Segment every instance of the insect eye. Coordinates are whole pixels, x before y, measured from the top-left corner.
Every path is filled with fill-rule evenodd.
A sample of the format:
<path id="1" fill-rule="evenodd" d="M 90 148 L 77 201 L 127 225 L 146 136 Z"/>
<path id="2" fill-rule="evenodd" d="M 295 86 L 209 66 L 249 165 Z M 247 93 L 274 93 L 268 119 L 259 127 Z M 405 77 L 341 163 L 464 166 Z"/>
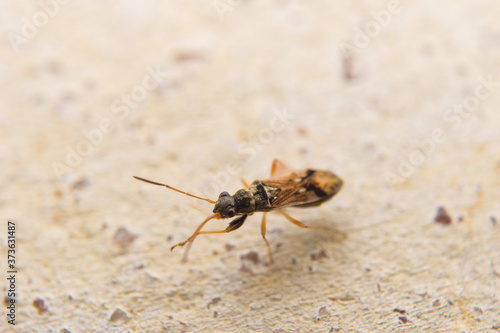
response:
<path id="1" fill-rule="evenodd" d="M 228 217 L 232 217 L 235 216 L 235 209 L 232 208 L 227 211 L 227 215 Z"/>

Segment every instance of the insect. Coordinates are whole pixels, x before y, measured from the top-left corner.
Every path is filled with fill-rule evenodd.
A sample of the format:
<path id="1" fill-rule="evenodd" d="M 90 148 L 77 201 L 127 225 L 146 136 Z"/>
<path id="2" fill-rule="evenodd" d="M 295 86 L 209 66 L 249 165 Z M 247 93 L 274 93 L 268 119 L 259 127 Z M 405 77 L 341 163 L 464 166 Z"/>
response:
<path id="1" fill-rule="evenodd" d="M 273 263 L 271 247 L 266 237 L 266 213 L 277 210 L 289 221 L 302 228 L 331 229 L 325 226 L 308 226 L 290 216 L 283 209 L 287 207 L 297 207 L 301 208 L 318 206 L 338 193 L 343 184 L 343 180 L 330 171 L 308 169 L 300 171 L 290 171 L 281 160 L 274 159 L 271 171 L 271 178 L 263 180 L 256 180 L 249 185 L 243 180 L 244 189 L 240 189 L 233 196 L 224 190 L 216 201 L 196 196 L 177 189 L 165 184 L 159 183 L 142 178 L 134 176 L 138 180 L 165 187 L 192 197 L 214 204 L 213 214 L 206 218 L 189 238 L 184 241 L 173 246 L 171 249 L 188 244 L 181 262 L 186 262 L 189 250 L 193 242 L 198 235 L 207 234 L 228 233 L 236 230 L 242 226 L 248 216 L 258 212 L 263 212 L 261 227 L 261 234 L 265 242 L 270 262 Z M 216 219 L 232 218 L 238 216 L 228 224 L 227 229 L 216 231 L 202 231 L 202 229 L 209 220 Z"/>

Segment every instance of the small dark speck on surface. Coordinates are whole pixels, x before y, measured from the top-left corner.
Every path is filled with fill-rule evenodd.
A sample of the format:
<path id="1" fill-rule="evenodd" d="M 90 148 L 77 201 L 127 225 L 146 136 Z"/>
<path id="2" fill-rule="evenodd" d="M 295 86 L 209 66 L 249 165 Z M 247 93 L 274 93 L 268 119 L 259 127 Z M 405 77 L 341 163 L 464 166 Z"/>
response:
<path id="1" fill-rule="evenodd" d="M 7 290 L 4 286 L 5 295 L 4 300 L 4 305 L 6 305 L 6 306 L 12 303 L 13 302 L 15 302 L 15 298 L 8 296 Z"/>
<path id="2" fill-rule="evenodd" d="M 320 249 L 319 251 L 313 252 L 310 256 L 312 261 L 313 260 L 319 260 L 323 258 L 327 258 L 328 257 L 325 251 L 326 250 Z"/>
<path id="3" fill-rule="evenodd" d="M 241 260 L 244 261 L 248 261 L 254 264 L 258 264 L 260 261 L 259 255 L 258 253 L 254 251 L 251 251 L 247 253 L 242 255 L 241 256 Z"/>
<path id="4" fill-rule="evenodd" d="M 260 259 L 258 253 L 254 251 L 251 251 L 247 253 L 242 255 L 241 254 L 240 260 L 241 258 L 241 264 L 240 271 L 245 273 L 252 274 L 253 274 L 252 265 L 257 265 L 260 263 Z"/>
<path id="5" fill-rule="evenodd" d="M 343 54 L 342 61 L 342 72 L 344 81 L 350 81 L 354 78 L 353 69 L 353 55 L 351 54 Z"/>
<path id="6" fill-rule="evenodd" d="M 223 299 L 220 297 L 215 297 L 207 304 L 207 308 L 210 309 L 211 306 L 216 305 Z"/>
<path id="7" fill-rule="evenodd" d="M 496 217 L 494 216 L 490 216 L 490 220 L 493 226 L 496 226 L 498 222 L 497 221 Z"/>
<path id="8" fill-rule="evenodd" d="M 74 190 L 80 190 L 90 185 L 90 181 L 85 177 L 82 177 L 71 184 L 71 188 Z"/>
<path id="9" fill-rule="evenodd" d="M 240 268 L 240 271 L 247 274 L 253 274 L 253 270 L 249 267 L 249 265 L 243 262 Z"/>
<path id="10" fill-rule="evenodd" d="M 299 126 L 297 129 L 297 132 L 300 136 L 307 137 L 308 133 L 307 128 L 303 126 Z"/>
<path id="11" fill-rule="evenodd" d="M 204 52 L 200 50 L 183 50 L 175 53 L 174 57 L 174 61 L 179 62 L 196 61 L 205 60 L 206 56 L 205 52 Z"/>
<path id="12" fill-rule="evenodd" d="M 117 308 L 113 313 L 110 318 L 110 321 L 114 323 L 120 324 L 124 324 L 130 320 L 130 319 L 124 311 L 119 308 Z"/>
<path id="13" fill-rule="evenodd" d="M 63 195 L 62 191 L 58 188 L 55 188 L 53 192 L 54 197 L 59 198 L 61 198 Z"/>
<path id="14" fill-rule="evenodd" d="M 39 314 L 41 314 L 47 312 L 48 312 L 48 308 L 43 299 L 39 298 L 38 298 L 33 301 L 33 305 L 37 310 Z"/>
<path id="15" fill-rule="evenodd" d="M 446 210 L 443 206 L 439 206 L 436 215 L 434 219 L 435 222 L 438 223 L 445 225 L 447 225 L 451 224 L 452 221 L 450 216 Z"/>
<path id="16" fill-rule="evenodd" d="M 124 227 L 120 227 L 116 232 L 113 238 L 114 242 L 118 245 L 122 247 L 127 247 L 131 245 L 137 237 L 138 236 L 130 232 L 125 228 Z"/>
<path id="17" fill-rule="evenodd" d="M 328 310 L 326 306 L 322 306 L 318 311 L 318 318 L 322 318 L 327 316 L 331 313 Z"/>

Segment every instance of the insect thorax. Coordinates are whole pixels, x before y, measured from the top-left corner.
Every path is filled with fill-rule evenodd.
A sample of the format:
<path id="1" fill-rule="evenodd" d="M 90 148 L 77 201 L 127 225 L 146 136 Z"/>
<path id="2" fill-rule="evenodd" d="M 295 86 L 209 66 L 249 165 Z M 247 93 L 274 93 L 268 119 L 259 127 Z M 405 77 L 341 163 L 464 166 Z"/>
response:
<path id="1" fill-rule="evenodd" d="M 236 192 L 233 196 L 235 200 L 236 209 L 238 213 L 248 214 L 252 214 L 255 212 L 266 212 L 270 210 L 272 206 L 272 200 L 276 197 L 280 190 L 276 188 L 269 186 L 264 185 L 258 181 L 254 181 L 248 189 L 242 189 Z"/>

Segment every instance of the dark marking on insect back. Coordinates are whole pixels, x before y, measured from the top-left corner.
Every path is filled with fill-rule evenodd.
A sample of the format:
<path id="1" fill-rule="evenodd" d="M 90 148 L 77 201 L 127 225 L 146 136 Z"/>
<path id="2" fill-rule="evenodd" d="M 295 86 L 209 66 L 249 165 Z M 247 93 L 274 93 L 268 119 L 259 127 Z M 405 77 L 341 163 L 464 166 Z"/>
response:
<path id="1" fill-rule="evenodd" d="M 305 187 L 307 191 L 311 191 L 315 193 L 315 195 L 321 198 L 327 196 L 327 193 L 322 189 L 314 184 L 314 182 L 312 182 L 306 186 Z M 314 170 L 308 169 L 306 175 L 301 179 L 301 183 L 312 178 L 316 172 L 316 170 Z"/>
<path id="2" fill-rule="evenodd" d="M 319 188 L 313 184 L 310 184 L 306 186 L 306 190 L 309 191 L 313 191 L 315 194 L 316 195 L 321 198 L 327 196 L 327 193 L 323 190 L 320 188 Z"/>
<path id="3" fill-rule="evenodd" d="M 264 187 L 262 183 L 258 182 L 256 185 L 256 187 L 257 191 L 254 194 L 254 196 L 260 196 L 263 202 L 266 203 L 268 204 L 266 205 L 270 205 L 269 198 L 268 194 Z"/>
<path id="4" fill-rule="evenodd" d="M 255 209 L 258 211 L 269 211 L 271 207 L 271 205 L 268 193 L 266 189 L 262 183 L 258 181 L 254 181 L 251 186 L 250 188 L 253 192 L 253 196 L 255 200 Z"/>
<path id="5" fill-rule="evenodd" d="M 306 175 L 307 176 L 305 176 L 301 179 L 301 183 L 302 182 L 309 179 L 310 178 L 311 178 L 316 171 L 314 170 L 308 169 Z"/>

